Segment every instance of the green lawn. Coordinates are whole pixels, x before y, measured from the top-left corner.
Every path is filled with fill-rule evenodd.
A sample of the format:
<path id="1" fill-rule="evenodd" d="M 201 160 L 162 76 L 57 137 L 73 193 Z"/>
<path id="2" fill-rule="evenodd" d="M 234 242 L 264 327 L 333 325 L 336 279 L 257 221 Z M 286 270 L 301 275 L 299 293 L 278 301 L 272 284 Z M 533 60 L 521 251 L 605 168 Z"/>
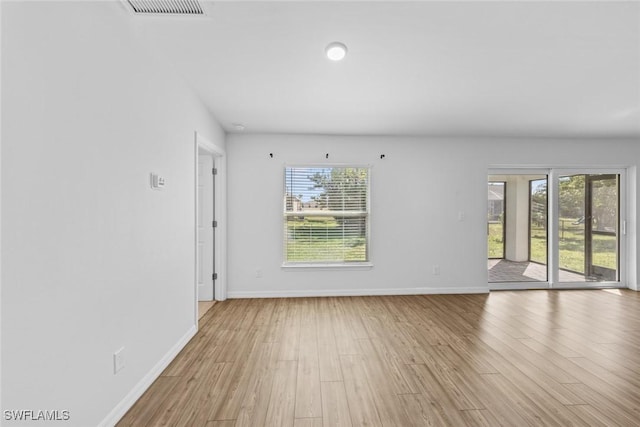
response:
<path id="1" fill-rule="evenodd" d="M 488 258 L 503 258 L 504 256 L 503 227 L 503 223 L 488 223 Z"/>
<path id="2" fill-rule="evenodd" d="M 574 220 L 562 218 L 559 227 L 559 268 L 584 273 L 584 253 L 585 247 L 584 224 L 573 224 Z M 592 240 L 593 244 L 593 265 L 601 266 L 612 269 L 617 269 L 616 248 L 616 236 L 594 235 Z"/>
<path id="3" fill-rule="evenodd" d="M 547 235 L 546 230 L 542 227 L 532 227 L 531 231 L 530 254 L 530 260 L 536 262 L 543 264 L 547 264 Z"/>
<path id="4" fill-rule="evenodd" d="M 330 217 L 306 217 L 289 219 L 287 226 L 288 231 L 286 261 L 366 261 L 367 257 L 366 241 L 364 231 L 358 232 L 359 224 L 352 222 L 360 219 L 353 219 L 340 221 Z M 560 268 L 584 274 L 584 224 L 573 224 L 574 220 L 564 218 L 564 224 L 559 226 L 559 246 Z M 593 240 L 594 248 L 594 265 L 615 269 L 617 268 L 615 236 L 595 235 Z M 530 261 L 546 264 L 546 229 L 540 228 L 532 228 Z M 499 223 L 489 223 L 488 248 L 488 258 L 503 258 L 503 224 Z"/>
<path id="5" fill-rule="evenodd" d="M 560 221 L 559 232 L 559 268 L 584 274 L 584 224 L 572 224 L 576 219 L 564 219 L 564 228 Z M 615 236 L 594 235 L 593 242 L 593 264 L 612 269 L 617 269 L 616 248 L 616 240 Z M 541 228 L 532 228 L 530 260 L 546 264 L 547 253 L 546 229 Z M 502 238 L 502 224 L 489 224 L 488 248 L 489 258 L 501 258 L 503 245 Z"/>
<path id="6" fill-rule="evenodd" d="M 301 261 L 318 262 L 367 261 L 367 252 L 363 218 L 344 219 L 340 221 L 332 217 L 302 217 L 300 218 L 290 218 L 287 225 L 286 260 L 292 262 Z"/>

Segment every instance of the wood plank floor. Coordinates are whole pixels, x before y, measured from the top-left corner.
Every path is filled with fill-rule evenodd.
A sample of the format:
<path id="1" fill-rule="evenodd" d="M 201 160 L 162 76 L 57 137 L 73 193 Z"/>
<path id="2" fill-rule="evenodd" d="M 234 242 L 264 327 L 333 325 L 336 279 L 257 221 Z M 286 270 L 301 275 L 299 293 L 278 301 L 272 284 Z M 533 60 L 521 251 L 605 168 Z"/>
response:
<path id="1" fill-rule="evenodd" d="M 199 332 L 144 395 L 123 418 L 117 426 L 341 426 L 640 426 L 640 293 L 624 290 L 495 292 L 482 295 L 450 295 L 233 300 L 217 303 L 202 319 Z"/>
<path id="2" fill-rule="evenodd" d="M 198 301 L 198 319 L 202 319 L 202 318 L 213 306 L 216 302 L 217 301 Z"/>

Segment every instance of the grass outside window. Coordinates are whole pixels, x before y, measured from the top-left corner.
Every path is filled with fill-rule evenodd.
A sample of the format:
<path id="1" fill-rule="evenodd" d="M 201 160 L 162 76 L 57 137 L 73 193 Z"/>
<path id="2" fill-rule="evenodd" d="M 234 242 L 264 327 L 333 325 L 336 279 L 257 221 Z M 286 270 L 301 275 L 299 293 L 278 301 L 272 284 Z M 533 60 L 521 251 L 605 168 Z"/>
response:
<path id="1" fill-rule="evenodd" d="M 563 221 L 565 226 L 559 225 L 559 265 L 561 269 L 584 274 L 585 262 L 584 250 L 585 246 L 584 225 L 580 224 L 573 224 L 576 219 L 562 218 L 560 225 Z M 612 269 L 617 269 L 617 258 L 616 237 L 608 235 L 593 235 L 593 264 Z M 530 260 L 546 265 L 547 253 L 547 233 L 544 227 L 531 227 L 531 247 Z M 489 227 L 488 250 L 489 258 L 502 258 L 503 238 L 501 223 L 490 223 Z"/>
<path id="2" fill-rule="evenodd" d="M 344 219 L 332 217 L 288 217 L 286 222 L 287 236 L 286 259 L 290 262 L 351 262 L 366 261 L 367 248 L 365 231 L 367 226 L 363 218 L 352 218 Z"/>

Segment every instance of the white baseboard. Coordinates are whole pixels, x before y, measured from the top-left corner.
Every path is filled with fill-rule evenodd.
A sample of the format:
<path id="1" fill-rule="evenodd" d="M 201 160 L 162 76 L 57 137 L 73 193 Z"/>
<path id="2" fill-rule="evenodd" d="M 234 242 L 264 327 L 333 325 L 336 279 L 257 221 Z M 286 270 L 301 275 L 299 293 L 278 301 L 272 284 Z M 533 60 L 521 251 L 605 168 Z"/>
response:
<path id="1" fill-rule="evenodd" d="M 101 427 L 110 427 L 115 426 L 118 422 L 143 394 L 160 375 L 164 370 L 193 337 L 197 333 L 197 328 L 194 324 L 187 332 L 161 359 L 124 398 L 107 416 L 98 426 Z"/>
<path id="2" fill-rule="evenodd" d="M 228 298 L 277 298 L 300 297 L 318 297 L 341 296 L 374 296 L 411 295 L 442 294 L 468 294 L 489 293 L 489 288 L 467 287 L 448 287 L 446 288 L 398 288 L 376 289 L 315 290 L 306 290 L 294 291 L 290 290 L 276 291 L 228 291 Z"/>

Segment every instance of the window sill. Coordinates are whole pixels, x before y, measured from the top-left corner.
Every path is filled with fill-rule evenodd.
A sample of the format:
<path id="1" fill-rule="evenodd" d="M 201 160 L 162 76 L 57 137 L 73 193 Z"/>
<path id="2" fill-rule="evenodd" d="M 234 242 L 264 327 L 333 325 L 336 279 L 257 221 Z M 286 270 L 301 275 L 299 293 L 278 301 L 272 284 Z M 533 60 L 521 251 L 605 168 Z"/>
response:
<path id="1" fill-rule="evenodd" d="M 287 263 L 283 263 L 281 267 L 284 270 L 289 270 L 293 271 L 298 270 L 369 270 L 373 268 L 373 264 L 369 262 L 363 262 L 359 263 Z"/>

